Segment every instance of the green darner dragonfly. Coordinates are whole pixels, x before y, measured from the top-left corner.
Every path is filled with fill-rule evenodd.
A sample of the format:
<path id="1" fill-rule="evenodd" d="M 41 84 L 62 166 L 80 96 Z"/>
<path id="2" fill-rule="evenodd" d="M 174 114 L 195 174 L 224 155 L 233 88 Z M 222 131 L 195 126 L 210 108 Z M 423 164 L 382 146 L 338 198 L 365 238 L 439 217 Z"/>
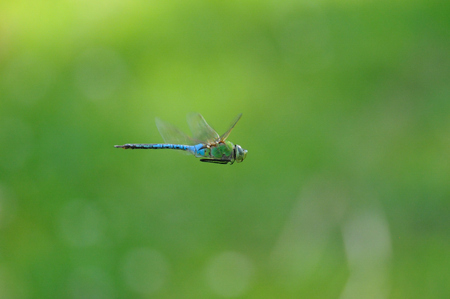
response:
<path id="1" fill-rule="evenodd" d="M 220 137 L 215 130 L 210 127 L 200 113 L 192 113 L 187 116 L 188 124 L 193 135 L 193 137 L 188 136 L 174 126 L 161 120 L 156 117 L 156 125 L 161 135 L 166 143 L 146 144 L 133 144 L 115 145 L 116 148 L 131 149 L 171 149 L 184 151 L 192 154 L 196 157 L 201 158 L 199 161 L 220 164 L 232 164 L 236 161 L 238 163 L 242 162 L 246 157 L 247 151 L 238 145 L 226 140 L 229 135 L 243 114 L 240 114 L 236 117 L 229 129 L 223 134 Z"/>

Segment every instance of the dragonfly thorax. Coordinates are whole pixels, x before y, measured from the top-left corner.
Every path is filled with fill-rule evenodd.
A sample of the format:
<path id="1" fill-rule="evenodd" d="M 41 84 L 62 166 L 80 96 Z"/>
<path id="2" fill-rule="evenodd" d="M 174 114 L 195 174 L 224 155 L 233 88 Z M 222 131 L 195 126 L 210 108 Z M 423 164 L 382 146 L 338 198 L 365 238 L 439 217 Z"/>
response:
<path id="1" fill-rule="evenodd" d="M 197 157 L 206 158 L 200 161 L 207 162 L 225 164 L 229 163 L 232 164 L 235 162 L 241 163 L 245 159 L 247 151 L 240 146 L 236 145 L 229 141 L 225 141 L 221 142 L 206 144 L 199 144 L 192 147 L 192 153 Z"/>

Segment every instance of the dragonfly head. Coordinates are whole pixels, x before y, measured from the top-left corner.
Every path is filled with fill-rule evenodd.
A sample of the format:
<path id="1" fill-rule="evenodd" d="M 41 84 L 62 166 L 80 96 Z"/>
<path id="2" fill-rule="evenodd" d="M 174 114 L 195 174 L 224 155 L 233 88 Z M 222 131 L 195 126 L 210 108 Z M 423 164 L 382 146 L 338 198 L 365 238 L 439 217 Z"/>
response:
<path id="1" fill-rule="evenodd" d="M 240 146 L 239 145 L 235 145 L 235 159 L 237 163 L 239 163 L 243 161 L 246 157 L 248 151 L 244 149 Z"/>

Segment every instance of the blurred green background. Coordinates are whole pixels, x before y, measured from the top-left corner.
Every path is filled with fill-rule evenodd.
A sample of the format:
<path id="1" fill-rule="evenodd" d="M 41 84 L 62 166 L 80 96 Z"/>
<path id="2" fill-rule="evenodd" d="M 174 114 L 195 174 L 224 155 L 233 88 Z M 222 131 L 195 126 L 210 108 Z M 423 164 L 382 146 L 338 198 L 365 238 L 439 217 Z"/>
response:
<path id="1" fill-rule="evenodd" d="M 403 1 L 79 1 L 1 1 L 0 7 L 0 298 L 450 298 L 450 256 L 450 1 Z M 126 151 L 113 148 L 114 144 L 162 142 L 153 119 L 157 116 L 187 131 L 185 115 L 192 111 L 200 112 L 221 135 L 238 112 L 244 115 L 228 139 L 250 151 L 244 163 L 227 166 L 208 164 L 172 151 Z"/>

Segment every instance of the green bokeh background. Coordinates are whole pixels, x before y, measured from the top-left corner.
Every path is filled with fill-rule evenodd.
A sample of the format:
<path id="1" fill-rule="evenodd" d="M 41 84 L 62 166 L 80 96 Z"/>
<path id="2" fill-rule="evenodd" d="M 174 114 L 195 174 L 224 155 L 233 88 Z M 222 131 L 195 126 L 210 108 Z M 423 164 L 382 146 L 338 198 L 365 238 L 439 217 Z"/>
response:
<path id="1" fill-rule="evenodd" d="M 0 2 L 0 298 L 450 298 L 450 2 L 421 0 L 405 1 L 82 1 L 19 1 Z M 197 159 L 170 151 L 126 151 L 113 148 L 113 144 L 162 142 L 153 120 L 157 116 L 187 131 L 185 115 L 192 111 L 200 112 L 221 135 L 238 112 L 244 115 L 228 139 L 250 151 L 244 163 L 228 166 L 200 163 Z"/>

